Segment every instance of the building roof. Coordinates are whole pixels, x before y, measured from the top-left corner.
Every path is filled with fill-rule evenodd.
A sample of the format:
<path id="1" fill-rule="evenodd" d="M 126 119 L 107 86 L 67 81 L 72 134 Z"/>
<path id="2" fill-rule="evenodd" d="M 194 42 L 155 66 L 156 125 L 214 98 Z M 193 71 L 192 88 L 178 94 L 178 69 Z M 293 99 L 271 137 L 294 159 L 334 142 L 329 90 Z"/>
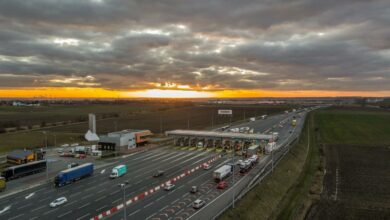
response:
<path id="1" fill-rule="evenodd" d="M 272 135 L 262 134 L 249 134 L 243 133 L 227 132 L 207 131 L 187 130 L 174 130 L 172 131 L 167 131 L 166 134 L 168 136 L 192 136 L 208 138 L 220 138 L 239 139 L 243 139 L 262 140 L 268 140 L 272 138 Z"/>
<path id="2" fill-rule="evenodd" d="M 15 150 L 11 152 L 7 155 L 7 157 L 15 159 L 24 159 L 28 156 L 32 154 L 33 154 L 33 152 L 29 150 Z"/>
<path id="3" fill-rule="evenodd" d="M 119 131 L 108 133 L 109 136 L 114 135 L 122 135 L 131 133 L 135 133 L 148 131 L 150 130 L 143 130 L 131 129 L 127 129 L 125 130 Z"/>

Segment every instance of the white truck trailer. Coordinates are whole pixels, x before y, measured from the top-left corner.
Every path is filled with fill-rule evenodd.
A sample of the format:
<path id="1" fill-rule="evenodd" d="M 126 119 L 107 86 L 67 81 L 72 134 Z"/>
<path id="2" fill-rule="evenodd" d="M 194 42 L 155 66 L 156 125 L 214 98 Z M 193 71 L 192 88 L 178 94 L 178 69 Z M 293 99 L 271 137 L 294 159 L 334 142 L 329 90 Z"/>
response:
<path id="1" fill-rule="evenodd" d="M 230 165 L 224 165 L 213 172 L 213 178 L 218 182 L 222 180 L 232 174 L 233 167 Z"/>
<path id="2" fill-rule="evenodd" d="M 248 148 L 246 153 L 248 157 L 253 156 L 251 155 L 256 155 L 259 150 L 259 145 L 253 145 Z"/>

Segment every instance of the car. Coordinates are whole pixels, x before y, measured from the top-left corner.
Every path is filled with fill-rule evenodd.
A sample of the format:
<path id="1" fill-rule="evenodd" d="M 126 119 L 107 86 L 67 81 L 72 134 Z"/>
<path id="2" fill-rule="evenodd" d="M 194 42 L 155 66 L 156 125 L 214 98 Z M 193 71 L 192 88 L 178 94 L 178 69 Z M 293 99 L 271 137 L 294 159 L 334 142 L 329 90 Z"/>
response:
<path id="1" fill-rule="evenodd" d="M 208 170 L 212 168 L 212 165 L 211 165 L 207 163 L 206 162 L 203 166 L 203 168 L 204 170 Z"/>
<path id="2" fill-rule="evenodd" d="M 56 152 L 60 154 L 64 152 L 63 148 L 60 148 L 57 150 L 58 151 Z"/>
<path id="3" fill-rule="evenodd" d="M 197 192 L 198 192 L 198 187 L 196 186 L 192 186 L 190 192 L 190 193 L 194 193 L 193 194 Z"/>
<path id="4" fill-rule="evenodd" d="M 69 164 L 68 165 L 68 169 L 71 168 L 75 167 L 79 165 L 79 164 L 74 162 Z"/>
<path id="5" fill-rule="evenodd" d="M 205 205 L 205 201 L 198 199 L 194 201 L 193 206 L 194 209 L 199 209 Z"/>
<path id="6" fill-rule="evenodd" d="M 160 170 L 157 171 L 157 172 L 153 174 L 153 177 L 159 177 L 164 175 L 164 171 Z"/>
<path id="7" fill-rule="evenodd" d="M 224 188 L 228 187 L 228 185 L 226 181 L 220 181 L 217 186 L 218 189 L 226 189 Z"/>
<path id="8" fill-rule="evenodd" d="M 167 191 L 169 191 L 174 189 L 175 187 L 175 185 L 173 184 L 169 184 L 171 183 L 168 184 L 163 188 Z"/>
<path id="9" fill-rule="evenodd" d="M 50 203 L 50 207 L 54 207 L 53 208 L 61 205 L 67 202 L 67 201 L 66 197 L 61 197 L 59 198 L 58 198 L 52 202 Z"/>

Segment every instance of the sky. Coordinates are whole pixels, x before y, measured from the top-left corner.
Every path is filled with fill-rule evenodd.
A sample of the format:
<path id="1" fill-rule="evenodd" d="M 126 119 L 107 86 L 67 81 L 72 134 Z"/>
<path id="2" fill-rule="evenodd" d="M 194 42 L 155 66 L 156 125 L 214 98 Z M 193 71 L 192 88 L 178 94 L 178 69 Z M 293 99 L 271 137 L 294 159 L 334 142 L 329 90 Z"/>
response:
<path id="1" fill-rule="evenodd" d="M 271 97 L 340 96 L 390 96 L 390 1 L 348 0 L 302 0 L 292 1 L 270 0 L 257 1 L 249 0 L 166 0 L 162 1 L 148 0 L 27 0 L 1 0 L 0 5 L 0 97 L 95 97 L 99 98 L 126 97 Z"/>

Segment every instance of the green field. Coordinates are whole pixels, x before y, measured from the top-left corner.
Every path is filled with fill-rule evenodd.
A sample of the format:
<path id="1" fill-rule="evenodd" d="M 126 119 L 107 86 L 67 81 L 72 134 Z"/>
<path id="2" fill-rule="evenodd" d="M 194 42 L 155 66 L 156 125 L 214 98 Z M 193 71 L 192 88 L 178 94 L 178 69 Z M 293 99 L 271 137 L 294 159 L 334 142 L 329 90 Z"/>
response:
<path id="1" fill-rule="evenodd" d="M 356 109 L 342 109 L 331 108 L 333 109 L 317 111 L 315 118 L 323 143 L 330 144 L 342 144 L 365 145 L 386 145 L 390 144 L 390 111 L 380 111 Z"/>

